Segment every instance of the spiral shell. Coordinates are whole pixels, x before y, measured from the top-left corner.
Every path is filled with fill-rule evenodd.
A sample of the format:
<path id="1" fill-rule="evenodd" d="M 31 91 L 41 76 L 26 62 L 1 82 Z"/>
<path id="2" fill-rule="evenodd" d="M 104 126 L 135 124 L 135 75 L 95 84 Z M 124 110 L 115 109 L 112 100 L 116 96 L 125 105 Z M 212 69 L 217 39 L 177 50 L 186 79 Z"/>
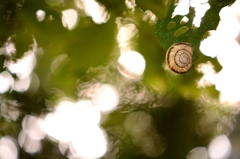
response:
<path id="1" fill-rule="evenodd" d="M 187 43 L 175 43 L 177 44 L 173 44 L 167 51 L 166 56 L 166 63 L 169 69 L 174 72 L 180 74 L 181 74 L 185 73 L 189 71 L 192 65 L 192 59 L 193 49 L 191 45 Z"/>

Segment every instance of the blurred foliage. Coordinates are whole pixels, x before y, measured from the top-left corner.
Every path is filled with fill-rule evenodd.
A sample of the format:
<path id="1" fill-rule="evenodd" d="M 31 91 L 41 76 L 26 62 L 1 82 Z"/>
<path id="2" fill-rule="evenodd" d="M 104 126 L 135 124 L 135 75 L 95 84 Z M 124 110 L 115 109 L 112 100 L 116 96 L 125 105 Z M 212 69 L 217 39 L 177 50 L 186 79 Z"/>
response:
<path id="1" fill-rule="evenodd" d="M 111 15 L 110 19 L 104 24 L 95 24 L 90 17 L 81 16 L 78 26 L 74 30 L 70 31 L 63 27 L 61 20 L 61 11 L 70 8 L 75 8 L 73 1 L 66 1 L 62 4 L 57 6 L 49 6 L 44 0 L 0 0 L 0 46 L 2 47 L 10 36 L 17 47 L 16 58 L 20 58 L 30 48 L 33 36 L 38 44 L 37 64 L 34 71 L 38 76 L 41 84 L 39 90 L 34 95 L 30 95 L 26 92 L 20 93 L 14 91 L 1 95 L 1 107 L 4 98 L 15 100 L 20 104 L 19 108 L 21 113 L 19 118 L 15 121 L 9 121 L 1 116 L 0 123 L 0 135 L 3 136 L 7 134 L 16 138 L 21 129 L 21 121 L 26 114 L 33 114 L 39 116 L 43 113 L 50 111 L 49 104 L 53 107 L 61 97 L 70 97 L 77 100 L 77 90 L 81 89 L 80 84 L 93 81 L 117 84 L 120 76 L 116 69 L 114 61 L 118 56 L 119 52 L 116 39 L 117 27 L 115 21 L 116 17 L 131 17 L 138 29 L 138 36 L 135 49 L 143 55 L 146 61 L 146 68 L 143 79 L 137 82 L 128 82 L 122 89 L 123 93 L 126 87 L 137 91 L 132 93 L 130 89 L 125 90 L 130 94 L 138 93 L 145 91 L 151 94 L 149 101 L 128 103 L 124 101 L 119 105 L 119 109 L 110 114 L 108 120 L 102 124 L 113 143 L 112 151 L 118 149 L 117 155 L 119 159 L 146 158 L 152 158 L 143 154 L 139 148 L 132 142 L 131 137 L 124 129 L 124 119 L 132 112 L 144 111 L 151 115 L 156 131 L 161 137 L 166 148 L 162 155 L 155 157 L 161 159 L 185 158 L 191 149 L 198 146 L 207 146 L 211 137 L 218 134 L 231 132 L 232 128 L 225 129 L 226 123 L 221 123 L 220 117 L 226 117 L 232 124 L 234 120 L 233 108 L 222 107 L 217 101 L 218 93 L 213 86 L 205 88 L 197 88 L 197 81 L 202 75 L 196 71 L 196 66 L 201 62 L 211 61 L 218 72 L 221 68 L 216 59 L 203 56 L 199 51 L 200 42 L 207 31 L 216 29 L 219 21 L 219 12 L 224 6 L 234 3 L 230 0 L 208 0 L 211 7 L 202 19 L 201 26 L 197 29 L 191 27 L 194 14 L 193 7 L 188 14 L 189 22 L 185 24 L 190 30 L 178 37 L 174 37 L 174 31 L 183 26 L 179 22 L 183 16 L 177 16 L 171 20 L 172 13 L 175 7 L 169 1 L 149 0 L 136 0 L 137 7 L 133 13 L 125 6 L 125 0 L 97 0 L 107 8 Z M 192 44 L 197 55 L 191 72 L 185 75 L 179 76 L 166 71 L 164 67 L 165 52 L 174 42 L 188 42 Z M 43 150 L 36 154 L 29 154 L 19 148 L 19 158 L 48 158 L 54 159 L 65 158 L 59 151 L 56 143 L 46 138 L 43 142 Z M 51 61 L 60 54 L 67 54 L 69 60 L 63 68 L 54 75 L 51 71 Z M 145 10 L 151 10 L 159 19 L 156 26 L 150 25 L 140 19 Z M 204 127 L 200 127 L 201 131 L 196 131 L 196 126 L 206 117 L 216 113 L 219 115 L 206 122 Z M 36 12 L 39 8 L 47 12 L 44 22 L 39 22 L 36 17 Z M 5 70 L 4 61 L 6 57 L 0 55 L 1 71 Z M 173 30 L 166 28 L 171 21 L 176 24 Z M 223 127 L 220 131 L 216 131 L 214 125 L 219 125 Z M 208 98 L 208 102 L 203 101 L 203 96 Z"/>

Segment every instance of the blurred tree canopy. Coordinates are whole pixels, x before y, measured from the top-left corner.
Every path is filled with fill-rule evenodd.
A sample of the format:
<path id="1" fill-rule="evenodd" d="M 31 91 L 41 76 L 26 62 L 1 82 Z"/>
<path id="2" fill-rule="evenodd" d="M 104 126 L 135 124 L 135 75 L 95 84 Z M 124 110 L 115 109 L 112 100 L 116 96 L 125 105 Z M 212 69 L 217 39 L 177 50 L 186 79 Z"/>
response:
<path id="1" fill-rule="evenodd" d="M 102 114 L 102 118 L 107 118 L 100 124 L 108 139 L 108 150 L 102 158 L 110 159 L 114 158 L 125 159 L 139 158 L 178 159 L 186 158 L 191 150 L 196 147 L 207 147 L 214 136 L 223 135 L 229 135 L 234 130 L 237 108 L 225 106 L 218 101 L 219 93 L 213 85 L 203 88 L 199 87 L 197 82 L 203 76 L 198 70 L 198 65 L 210 61 L 217 72 L 222 69 L 216 58 L 211 58 L 203 55 L 199 49 L 201 41 L 208 36 L 208 31 L 216 29 L 220 20 L 219 13 L 222 8 L 232 4 L 234 0 L 208 0 L 210 8 L 202 18 L 200 27 L 192 27 L 195 11 L 193 7 L 189 7 L 189 13 L 185 15 L 189 20 L 183 24 L 179 23 L 184 16 L 180 15 L 172 16 L 174 9 L 178 6 L 176 2 L 165 0 L 160 1 L 156 0 L 101 0 L 95 1 L 105 7 L 107 16 L 103 22 L 97 23 L 84 9 L 83 0 L 0 0 L 0 72 L 6 75 L 1 77 L 11 77 L 14 84 L 6 91 L 0 94 L 1 107 L 0 128 L 0 137 L 9 136 L 15 139 L 18 151 L 18 158 L 47 158 L 51 159 L 68 158 L 69 150 L 63 154 L 58 145 L 59 141 L 53 139 L 47 135 L 41 141 L 41 149 L 35 152 L 30 152 L 19 139 L 27 115 L 35 116 L 43 119 L 45 115 L 55 110 L 58 103 L 65 97 L 75 100 L 88 99 L 92 96 L 85 92 L 89 86 L 105 83 L 113 85 L 119 93 L 119 102 L 116 109 L 110 113 Z M 128 42 L 130 49 L 139 52 L 144 58 L 146 62 L 146 67 L 143 75 L 138 80 L 129 80 L 119 73 L 117 60 L 124 49 L 119 46 L 119 31 L 122 26 L 133 25 L 136 29 L 127 33 L 130 34 L 137 30 L 137 33 L 133 35 Z M 165 58 L 166 50 L 173 44 L 178 42 L 187 42 L 193 45 L 194 51 L 192 68 L 186 75 L 175 75 L 165 68 Z M 30 85 L 27 89 L 23 88 L 25 82 L 20 83 L 18 88 L 16 82 L 25 79 L 20 77 L 25 73 L 11 71 L 11 62 L 16 62 L 25 57 L 26 53 L 31 54 L 31 50 L 35 52 L 34 57 L 35 61 L 34 66 L 28 66 L 29 62 L 23 61 L 23 65 L 27 68 L 32 68 L 29 73 Z M 78 21 L 74 29 L 70 29 L 70 24 L 63 25 L 63 10 L 73 9 L 77 12 Z M 173 33 L 183 26 L 188 27 L 188 31 L 177 37 Z M 40 10 L 45 12 L 43 20 L 39 20 L 36 13 Z M 167 27 L 170 23 L 176 24 L 172 30 Z M 4 87 L 6 83 L 0 83 L 0 87 Z M 140 124 L 149 121 L 147 126 Z M 12 49 L 9 44 L 15 44 Z M 155 16 L 148 16 L 147 12 Z M 143 132 L 139 134 L 137 129 Z"/>

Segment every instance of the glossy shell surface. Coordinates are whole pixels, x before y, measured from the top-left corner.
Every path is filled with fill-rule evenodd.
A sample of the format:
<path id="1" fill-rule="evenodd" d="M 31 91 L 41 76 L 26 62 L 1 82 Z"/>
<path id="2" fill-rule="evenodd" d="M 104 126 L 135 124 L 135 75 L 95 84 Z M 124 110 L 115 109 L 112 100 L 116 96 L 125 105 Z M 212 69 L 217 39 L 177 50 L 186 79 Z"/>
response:
<path id="1" fill-rule="evenodd" d="M 193 49 L 191 45 L 187 43 L 175 43 L 177 44 L 173 44 L 167 51 L 166 56 L 166 63 L 168 67 L 171 71 L 176 73 L 179 74 L 187 73 L 190 69 L 192 65 L 192 61 Z"/>

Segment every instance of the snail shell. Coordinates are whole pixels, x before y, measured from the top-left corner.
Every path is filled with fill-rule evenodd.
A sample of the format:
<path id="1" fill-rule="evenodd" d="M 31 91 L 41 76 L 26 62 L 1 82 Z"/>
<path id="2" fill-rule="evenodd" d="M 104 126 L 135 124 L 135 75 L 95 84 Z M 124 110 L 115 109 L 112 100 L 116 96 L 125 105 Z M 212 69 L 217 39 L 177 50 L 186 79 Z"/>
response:
<path id="1" fill-rule="evenodd" d="M 181 74 L 185 73 L 189 71 L 192 65 L 192 59 L 193 49 L 191 45 L 187 43 L 175 43 L 177 44 L 173 44 L 167 51 L 166 56 L 166 63 L 169 69 L 174 72 L 180 74 Z"/>

